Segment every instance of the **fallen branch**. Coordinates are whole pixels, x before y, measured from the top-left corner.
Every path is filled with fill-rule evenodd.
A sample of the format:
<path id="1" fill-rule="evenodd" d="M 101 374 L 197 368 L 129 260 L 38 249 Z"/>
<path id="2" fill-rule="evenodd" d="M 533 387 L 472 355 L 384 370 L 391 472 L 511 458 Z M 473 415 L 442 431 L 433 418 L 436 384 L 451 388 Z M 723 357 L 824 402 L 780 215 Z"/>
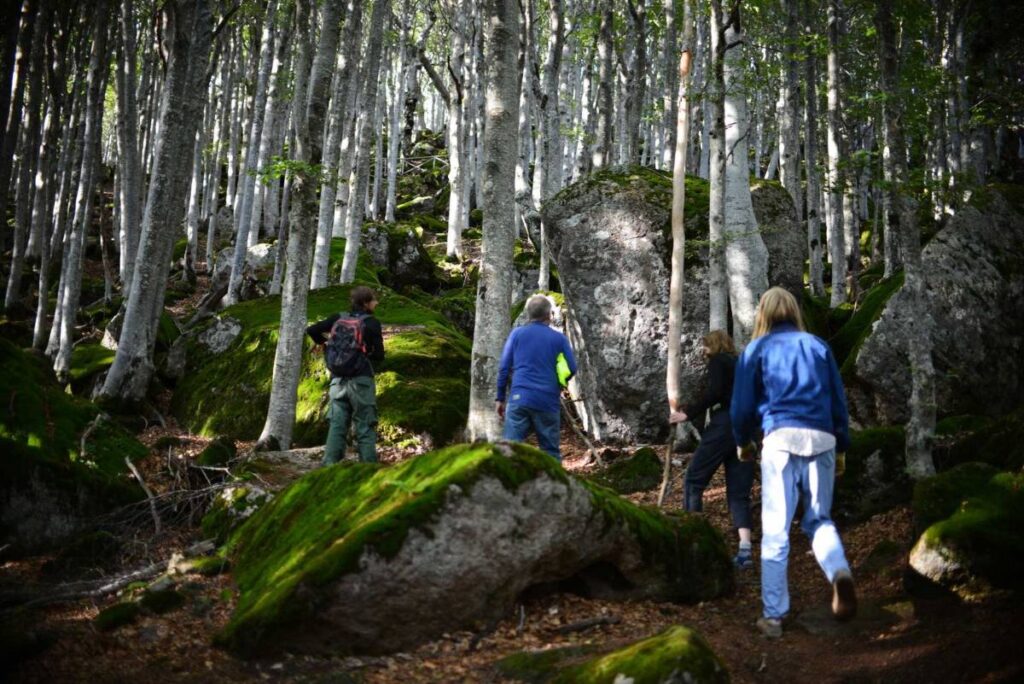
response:
<path id="1" fill-rule="evenodd" d="M 558 634 L 563 635 L 586 630 L 596 626 L 605 625 L 612 625 L 621 623 L 621 618 L 616 615 L 602 615 L 561 626 L 553 630 Z"/>
<path id="2" fill-rule="evenodd" d="M 64 592 L 39 597 L 21 604 L 18 608 L 23 608 L 84 599 L 95 599 L 114 593 L 135 582 L 150 579 L 166 572 L 170 561 L 161 561 L 121 576 L 113 580 L 100 580 L 98 587 L 96 582 L 79 583 L 64 585 Z M 216 547 L 212 540 L 203 540 L 187 548 L 184 553 L 185 559 L 208 554 Z"/>
<path id="3" fill-rule="evenodd" d="M 86 444 L 89 437 L 103 419 L 107 418 L 106 414 L 101 412 L 98 413 L 82 435 L 80 445 L 79 458 L 84 461 L 86 454 Z"/>
<path id="4" fill-rule="evenodd" d="M 149 501 L 155 529 L 155 534 L 159 535 L 161 531 L 161 523 L 155 499 L 153 494 L 146 484 L 138 470 L 128 457 L 125 457 L 125 462 L 139 483 L 141 487 L 146 494 Z"/>

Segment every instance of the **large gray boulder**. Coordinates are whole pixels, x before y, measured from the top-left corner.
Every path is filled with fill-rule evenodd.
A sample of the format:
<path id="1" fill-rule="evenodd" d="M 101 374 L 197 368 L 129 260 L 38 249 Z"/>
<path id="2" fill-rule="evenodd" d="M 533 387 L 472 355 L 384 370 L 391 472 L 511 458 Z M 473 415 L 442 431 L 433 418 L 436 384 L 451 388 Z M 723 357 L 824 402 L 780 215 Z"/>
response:
<path id="1" fill-rule="evenodd" d="M 389 467 L 357 463 L 320 468 L 297 480 L 260 509 L 230 537 L 226 547 L 240 595 L 233 616 L 216 641 L 240 653 L 265 652 L 268 648 L 355 653 L 387 652 L 410 647 L 448 632 L 487 625 L 506 616 L 524 591 L 533 586 L 568 581 L 592 596 L 694 602 L 714 598 L 733 587 L 731 566 L 722 537 L 703 519 L 642 510 L 610 491 L 576 479 L 551 458 L 528 446 L 480 443 L 434 451 Z"/>
<path id="2" fill-rule="evenodd" d="M 665 389 L 671 237 L 670 224 L 671 176 L 639 166 L 600 171 L 565 189 L 544 206 L 544 216 L 552 235 L 552 248 L 564 294 L 568 334 L 580 363 L 581 409 L 587 431 L 596 439 L 632 443 L 660 440 L 667 435 Z M 705 382 L 705 364 L 701 352 L 701 337 L 708 332 L 709 317 L 708 274 L 708 184 L 699 178 L 687 178 L 686 255 L 683 302 L 682 375 L 683 400 L 690 403 L 698 398 Z M 779 184 L 761 182 L 752 188 L 753 205 L 770 256 L 769 282 L 798 292 L 802 286 L 804 239 L 790 196 Z"/>
<path id="3" fill-rule="evenodd" d="M 972 204 L 960 210 L 926 245 L 921 256 L 927 302 L 933 325 L 933 353 L 937 407 L 942 414 L 1003 414 L 1015 407 L 1024 393 L 1024 255 L 1020 246 L 1024 241 L 1024 215 L 1003 197 L 1003 192 L 987 187 Z M 909 417 L 907 406 L 911 382 L 906 346 L 912 321 L 905 315 L 907 291 L 901 290 L 892 296 L 860 348 L 850 376 L 851 409 L 856 419 L 865 424 L 901 424 Z"/>

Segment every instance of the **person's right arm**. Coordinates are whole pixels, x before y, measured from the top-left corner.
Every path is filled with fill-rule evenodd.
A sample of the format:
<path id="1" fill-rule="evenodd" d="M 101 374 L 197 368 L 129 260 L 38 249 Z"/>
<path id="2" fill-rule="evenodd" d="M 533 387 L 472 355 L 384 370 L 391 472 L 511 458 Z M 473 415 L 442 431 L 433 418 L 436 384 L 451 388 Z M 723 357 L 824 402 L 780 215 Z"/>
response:
<path id="1" fill-rule="evenodd" d="M 735 443 L 739 448 L 747 444 L 753 439 L 756 430 L 757 410 L 757 399 L 756 395 L 757 379 L 757 374 L 760 362 L 756 343 L 751 343 L 737 361 L 732 395 L 730 406 L 730 415 Z"/>
<path id="2" fill-rule="evenodd" d="M 334 323 L 340 318 L 340 314 L 334 314 L 326 319 L 325 319 L 307 327 L 306 333 L 313 341 L 315 345 L 323 345 L 329 335 Z"/>

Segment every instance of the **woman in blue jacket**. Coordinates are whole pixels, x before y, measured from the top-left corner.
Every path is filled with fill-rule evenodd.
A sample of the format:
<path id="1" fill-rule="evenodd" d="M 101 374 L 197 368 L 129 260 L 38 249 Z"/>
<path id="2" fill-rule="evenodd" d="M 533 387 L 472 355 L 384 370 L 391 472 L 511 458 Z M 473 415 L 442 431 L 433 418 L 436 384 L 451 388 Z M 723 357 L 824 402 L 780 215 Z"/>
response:
<path id="1" fill-rule="evenodd" d="M 761 556 L 763 615 L 756 624 L 767 637 L 782 636 L 782 619 L 790 608 L 787 575 L 789 545 L 788 532 L 799 501 L 804 505 L 801 527 L 811 539 L 814 555 L 833 588 L 832 611 L 839 620 L 849 619 L 856 613 L 856 597 L 853 581 L 840 538 L 830 515 L 835 474 L 842 471 L 849 442 L 848 415 L 843 385 L 832 352 L 823 340 L 805 332 L 796 298 L 784 289 L 776 287 L 765 292 L 758 305 L 752 342 L 747 346 L 737 364 L 730 412 L 735 440 L 741 451 L 760 431 L 764 436 L 762 446 L 762 551 Z"/>

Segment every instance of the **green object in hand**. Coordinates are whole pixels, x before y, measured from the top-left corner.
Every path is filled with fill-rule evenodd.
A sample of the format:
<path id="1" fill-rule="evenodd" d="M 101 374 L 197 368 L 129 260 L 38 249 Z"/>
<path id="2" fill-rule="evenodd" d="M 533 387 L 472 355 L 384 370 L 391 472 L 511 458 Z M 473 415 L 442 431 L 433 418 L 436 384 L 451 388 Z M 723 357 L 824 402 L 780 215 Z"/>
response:
<path id="1" fill-rule="evenodd" d="M 572 374 L 567 362 L 566 358 L 563 353 L 559 353 L 556 359 L 556 372 L 560 386 L 565 387 L 567 386 L 568 381 Z"/>

